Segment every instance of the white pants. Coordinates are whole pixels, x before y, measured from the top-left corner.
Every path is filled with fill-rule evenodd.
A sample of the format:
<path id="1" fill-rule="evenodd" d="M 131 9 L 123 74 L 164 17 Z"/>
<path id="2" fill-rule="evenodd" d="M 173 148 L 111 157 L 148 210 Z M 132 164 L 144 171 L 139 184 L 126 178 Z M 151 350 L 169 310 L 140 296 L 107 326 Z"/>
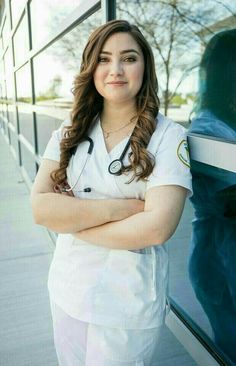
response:
<path id="1" fill-rule="evenodd" d="M 160 336 L 161 327 L 149 329 L 129 329 L 111 328 L 84 322 L 73 318 L 68 315 L 59 307 L 51 301 L 51 308 L 53 321 L 54 335 L 54 341 L 58 359 L 59 366 L 157 366 L 158 364 L 154 354 L 157 352 L 158 341 Z"/>

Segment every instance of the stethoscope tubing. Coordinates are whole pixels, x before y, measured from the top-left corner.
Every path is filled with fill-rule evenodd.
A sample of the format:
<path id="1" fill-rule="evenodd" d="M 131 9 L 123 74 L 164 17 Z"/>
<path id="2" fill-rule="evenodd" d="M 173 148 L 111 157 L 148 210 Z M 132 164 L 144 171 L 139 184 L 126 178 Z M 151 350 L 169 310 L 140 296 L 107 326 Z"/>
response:
<path id="1" fill-rule="evenodd" d="M 123 160 L 130 146 L 130 137 L 124 149 L 119 158 L 114 160 L 110 163 L 108 167 L 108 171 L 110 174 L 118 176 L 122 174 L 122 170 L 124 166 L 123 164 Z M 86 158 L 80 173 L 74 184 L 69 188 L 63 188 L 64 193 L 65 192 L 69 192 L 73 190 L 78 183 L 79 180 L 84 170 L 89 158 L 90 158 L 94 148 L 94 143 L 92 139 L 93 138 L 88 137 L 84 138 L 89 142 L 89 145 Z M 72 161 L 71 163 L 73 167 L 73 161 L 75 153 L 75 151 L 74 151 L 71 157 Z M 69 177 L 69 178 L 71 182 L 71 177 Z M 88 192 L 92 191 L 90 190 L 91 191 L 86 191 Z"/>

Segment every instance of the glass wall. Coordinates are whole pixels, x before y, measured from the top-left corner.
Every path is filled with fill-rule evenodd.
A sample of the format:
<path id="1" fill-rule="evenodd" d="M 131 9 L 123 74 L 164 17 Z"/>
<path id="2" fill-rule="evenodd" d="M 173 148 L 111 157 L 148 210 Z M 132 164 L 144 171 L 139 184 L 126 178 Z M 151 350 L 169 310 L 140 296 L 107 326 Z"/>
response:
<path id="1" fill-rule="evenodd" d="M 68 117 L 72 104 L 72 94 L 73 80 L 80 67 L 82 50 L 92 29 L 102 23 L 102 14 L 99 1 L 91 0 L 85 4 L 81 1 L 75 0 L 68 1 L 28 0 L 8 0 L 0 34 L 1 48 L 4 52 L 0 61 L 0 70 L 1 102 L 0 106 L 1 126 L 3 133 L 10 138 L 10 142 L 19 160 L 31 181 L 34 179 L 38 162 L 44 150 L 53 130 L 59 127 L 63 120 Z"/>
<path id="2" fill-rule="evenodd" d="M 198 335 L 204 344 L 209 346 L 221 364 L 236 365 L 236 270 L 233 264 L 236 260 L 236 229 L 235 192 L 236 174 L 204 163 L 195 164 L 192 165 L 194 195 L 187 200 L 180 224 L 176 232 L 166 245 L 170 259 L 169 274 L 170 272 L 169 293 L 172 308 Z M 189 132 L 202 133 L 212 137 L 216 136 L 215 128 L 219 122 L 217 137 L 236 143 L 236 108 L 235 104 L 236 92 L 235 86 L 236 48 L 231 44 L 232 51 L 220 51 L 228 53 L 225 57 L 234 60 L 234 65 L 224 61 L 219 67 L 219 55 L 211 61 L 215 68 L 215 73 L 225 79 L 230 72 L 234 82 L 225 90 L 231 90 L 232 96 L 229 101 L 234 104 L 231 121 L 222 119 L 224 114 L 219 112 L 215 119 L 215 110 L 209 101 L 208 85 L 213 83 L 211 70 L 200 70 L 199 66 L 208 43 L 215 34 L 225 30 L 236 28 L 236 3 L 229 1 L 201 0 L 197 2 L 187 1 L 139 1 L 117 0 L 117 18 L 126 19 L 133 23 L 137 24 L 151 45 L 155 56 L 156 68 L 159 84 L 159 93 L 161 100 L 161 108 L 160 112 L 189 129 Z M 217 78 L 214 98 L 219 95 L 224 82 Z M 222 93 L 218 100 L 218 104 L 231 104 L 224 101 L 226 96 Z M 211 147 L 207 148 L 206 155 L 213 155 Z M 210 109 L 209 115 L 200 114 L 206 109 Z M 221 154 L 219 149 L 214 156 Z M 236 35 L 234 41 L 236 46 Z"/>
<path id="3" fill-rule="evenodd" d="M 61 22 L 68 17 L 68 15 L 72 13 L 81 1 L 75 0 L 60 1 L 42 0 L 34 0 L 30 2 L 30 10 L 32 30 L 32 42 L 34 48 L 39 46 L 45 40 L 56 31 Z"/>

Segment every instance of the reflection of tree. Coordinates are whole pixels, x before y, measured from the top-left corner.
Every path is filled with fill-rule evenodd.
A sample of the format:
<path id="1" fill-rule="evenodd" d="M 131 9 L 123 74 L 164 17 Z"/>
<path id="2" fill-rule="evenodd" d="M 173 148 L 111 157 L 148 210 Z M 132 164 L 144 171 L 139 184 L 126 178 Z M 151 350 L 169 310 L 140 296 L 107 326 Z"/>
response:
<path id="1" fill-rule="evenodd" d="M 199 31 L 204 29 L 209 34 L 213 32 L 207 25 L 217 20 L 220 15 L 220 8 L 216 13 L 215 6 L 215 1 L 204 2 L 204 4 L 200 2 L 192 2 L 188 0 L 148 0 L 144 1 L 130 0 L 123 0 L 118 2 L 117 6 L 120 18 L 129 19 L 132 23 L 137 24 L 150 43 L 154 51 L 157 64 L 157 73 L 162 93 L 162 98 L 165 114 L 167 114 L 168 108 L 183 80 L 188 76 L 193 69 L 197 67 L 200 57 L 200 48 L 195 46 L 199 44 L 204 45 L 206 40 Z M 170 85 L 171 79 L 176 81 L 172 91 Z M 181 71 L 181 75 L 177 81 L 177 76 Z M 223 4 L 218 0 L 218 7 Z M 224 5 L 224 13 L 226 8 Z"/>
<path id="2" fill-rule="evenodd" d="M 46 100 L 58 98 L 60 95 L 60 89 L 62 82 L 60 75 L 56 75 L 50 82 L 48 89 L 44 92 L 39 94 L 39 95 L 37 98 L 38 102 L 40 100 Z"/>
<path id="3" fill-rule="evenodd" d="M 53 56 L 59 58 L 62 63 L 63 63 L 64 67 L 77 73 L 79 72 L 82 53 L 88 38 L 90 34 L 96 27 L 100 25 L 101 21 L 101 14 L 97 12 L 76 27 L 70 32 L 61 38 L 56 42 L 55 47 L 52 48 L 52 52 Z M 57 19 L 54 19 L 54 22 L 57 22 Z M 59 23 L 60 16 L 58 20 Z"/>

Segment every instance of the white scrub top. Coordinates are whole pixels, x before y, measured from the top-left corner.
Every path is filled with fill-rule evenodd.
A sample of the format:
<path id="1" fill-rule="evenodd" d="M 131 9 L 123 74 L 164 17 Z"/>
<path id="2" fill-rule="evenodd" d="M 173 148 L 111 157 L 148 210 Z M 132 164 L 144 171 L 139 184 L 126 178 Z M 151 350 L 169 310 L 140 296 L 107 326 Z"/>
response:
<path id="1" fill-rule="evenodd" d="M 144 329 L 158 327 L 163 323 L 165 314 L 168 260 L 167 254 L 163 246 L 159 245 L 135 251 L 112 249 L 94 245 L 75 238 L 70 234 L 59 234 L 54 255 L 49 272 L 48 286 L 50 295 L 53 301 L 69 315 L 82 321 L 105 326 L 129 329 Z M 95 123 L 89 134 L 94 144 L 94 148 L 84 167 L 90 142 L 84 141 L 79 145 L 67 169 L 68 182 L 72 187 L 81 173 L 80 178 L 73 191 L 75 196 L 86 199 L 136 198 L 144 200 L 146 191 L 151 187 L 165 185 L 179 185 L 188 189 L 189 197 L 192 191 L 186 139 L 186 131 L 183 127 L 158 113 L 156 129 L 151 138 L 147 148 L 155 157 L 156 164 L 152 173 L 147 180 L 125 184 L 132 177 L 132 172 L 118 176 L 111 175 L 108 171 L 109 164 L 115 159 L 119 158 L 128 140 L 128 136 L 112 149 L 110 153 L 107 152 L 99 119 Z M 58 130 L 54 131 L 45 151 L 43 158 L 60 161 L 60 144 L 63 126 L 68 125 L 66 120 Z M 128 155 L 130 148 L 124 159 L 124 165 L 128 165 Z M 86 188 L 91 188 L 91 192 L 82 192 Z"/>

